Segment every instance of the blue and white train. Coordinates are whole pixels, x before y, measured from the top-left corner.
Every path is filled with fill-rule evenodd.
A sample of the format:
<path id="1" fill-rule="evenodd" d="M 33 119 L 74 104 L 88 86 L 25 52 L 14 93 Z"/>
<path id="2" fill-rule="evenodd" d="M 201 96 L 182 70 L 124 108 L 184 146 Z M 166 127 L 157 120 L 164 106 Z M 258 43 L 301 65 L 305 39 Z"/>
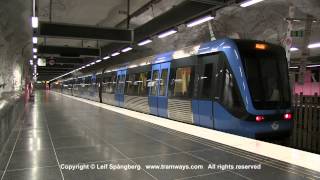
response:
<path id="1" fill-rule="evenodd" d="M 104 103 L 188 123 L 230 133 L 253 138 L 262 138 L 278 136 L 287 136 L 291 131 L 293 124 L 291 110 L 291 96 L 288 77 L 288 67 L 284 49 L 280 46 L 259 41 L 223 39 L 204 43 L 198 46 L 189 47 L 179 50 L 165 53 L 132 61 L 126 64 L 110 67 L 85 76 L 62 80 L 56 90 L 71 95 L 85 98 Z M 51 88 L 55 88 L 53 83 Z"/>

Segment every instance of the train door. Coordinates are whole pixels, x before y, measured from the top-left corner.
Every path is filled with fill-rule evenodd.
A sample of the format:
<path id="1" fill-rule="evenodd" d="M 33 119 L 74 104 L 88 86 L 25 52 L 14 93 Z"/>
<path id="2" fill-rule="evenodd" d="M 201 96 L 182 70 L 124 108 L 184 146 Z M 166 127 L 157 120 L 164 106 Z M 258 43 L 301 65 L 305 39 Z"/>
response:
<path id="1" fill-rule="evenodd" d="M 168 63 L 156 64 L 152 66 L 151 81 L 150 81 L 148 86 L 150 87 L 149 95 L 149 99 L 150 113 L 156 115 L 164 117 L 168 117 L 168 112 L 167 114 L 168 106 L 168 98 L 167 96 L 168 82 L 170 67 L 170 62 L 166 62 Z"/>
<path id="2" fill-rule="evenodd" d="M 122 107 L 124 106 L 124 94 L 125 82 L 127 70 L 121 70 L 117 71 L 117 84 L 115 94 L 116 105 Z"/>
<path id="3" fill-rule="evenodd" d="M 198 65 L 196 69 L 196 77 L 195 86 L 197 90 L 194 95 L 194 99 L 192 101 L 193 120 L 196 125 L 199 125 L 205 127 L 212 128 L 214 127 L 213 110 L 213 98 L 215 86 L 214 88 L 215 81 L 216 67 L 215 57 L 211 55 L 207 55 L 203 56 L 199 56 L 198 59 Z"/>

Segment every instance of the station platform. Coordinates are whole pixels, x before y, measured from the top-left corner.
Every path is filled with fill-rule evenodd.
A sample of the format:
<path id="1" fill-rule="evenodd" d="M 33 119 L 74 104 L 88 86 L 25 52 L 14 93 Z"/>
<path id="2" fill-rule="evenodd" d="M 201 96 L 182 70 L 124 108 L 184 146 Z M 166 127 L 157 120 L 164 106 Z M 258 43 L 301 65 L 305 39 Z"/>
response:
<path id="1" fill-rule="evenodd" d="M 0 162 L 0 174 L 1 180 L 37 179 L 41 180 L 74 179 L 79 180 L 86 179 L 132 179 L 136 180 L 151 179 L 229 179 L 266 179 L 270 180 L 301 179 L 320 179 L 319 155 L 254 140 L 174 121 L 78 98 L 47 91 L 36 91 L 35 100 L 26 106 L 24 120 L 17 125 L 12 133 L 4 151 L 1 155 Z"/>

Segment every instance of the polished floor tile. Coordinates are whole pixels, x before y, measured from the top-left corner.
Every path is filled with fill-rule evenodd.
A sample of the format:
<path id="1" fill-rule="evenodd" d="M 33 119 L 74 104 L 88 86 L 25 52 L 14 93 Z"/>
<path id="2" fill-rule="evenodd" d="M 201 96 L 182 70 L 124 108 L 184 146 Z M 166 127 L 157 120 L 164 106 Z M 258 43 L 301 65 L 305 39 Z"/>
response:
<path id="1" fill-rule="evenodd" d="M 220 150 L 216 149 L 212 149 L 210 150 L 200 151 L 190 153 L 196 156 L 200 157 L 209 161 L 215 164 L 229 164 L 233 165 L 242 164 L 257 164 L 260 162 L 255 161 L 230 153 Z"/>
<path id="2" fill-rule="evenodd" d="M 49 135 L 47 129 L 29 129 L 25 130 L 21 130 L 19 138 L 21 139 L 22 138 L 49 138 Z"/>
<path id="3" fill-rule="evenodd" d="M 62 179 L 55 154 L 56 153 L 59 162 L 66 165 L 89 164 L 94 164 L 96 168 L 84 170 L 73 170 L 61 169 L 65 180 L 81 179 L 135 179 L 143 180 L 156 179 L 232 179 L 270 179 L 274 180 L 287 179 L 310 179 L 310 174 L 296 174 L 299 170 L 286 165 L 280 165 L 274 166 L 265 158 L 238 150 L 234 148 L 229 152 L 223 151 L 231 148 L 220 147 L 217 143 L 190 140 L 188 135 L 163 128 L 120 114 L 58 95 L 48 94 L 37 92 L 34 103 L 30 105 L 30 112 L 26 114 L 26 121 L 21 125 L 22 129 L 4 177 L 5 180 L 12 179 L 16 180 L 23 179 Z M 255 170 L 242 170 L 228 169 L 225 165 L 261 165 L 261 169 Z M 12 150 L 8 150 L 0 156 L 0 175 L 4 171 Z M 106 165 L 121 168 L 116 170 L 106 169 L 97 169 Z M 162 165 L 179 165 L 171 168 L 154 168 Z M 12 137 L 8 147 L 13 148 L 16 138 Z M 180 165 L 196 168 L 182 170 Z M 131 165 L 137 169 L 122 169 Z M 212 165 L 219 166 L 221 168 L 207 168 Z M 14 133 L 18 134 L 19 128 Z"/>
<path id="4" fill-rule="evenodd" d="M 53 139 L 53 143 L 55 148 L 57 149 L 77 147 L 96 146 L 102 145 L 102 143 L 101 141 L 96 139 L 97 138 L 93 138 L 90 136 L 82 136 L 78 135 L 80 136 L 71 136 L 56 138 Z"/>
<path id="5" fill-rule="evenodd" d="M 35 150 L 31 151 L 20 151 L 14 152 L 11 158 L 8 168 L 9 170 L 16 169 L 31 168 L 36 167 L 53 166 L 57 165 L 57 162 L 53 151 L 51 150 Z"/>
<path id="6" fill-rule="evenodd" d="M 194 151 L 199 150 L 212 148 L 210 147 L 196 142 L 190 141 L 192 140 L 182 139 L 171 139 L 173 140 L 169 140 L 163 141 L 163 142 L 168 144 L 179 149 L 183 151 Z"/>
<path id="7" fill-rule="evenodd" d="M 0 171 L 4 171 L 6 166 L 11 154 L 11 152 L 2 152 L 4 153 L 0 154 Z"/>
<path id="8" fill-rule="evenodd" d="M 59 167 L 55 166 L 57 167 L 38 168 L 27 169 L 15 171 L 7 171 L 5 175 L 3 180 L 62 180 L 62 177 L 60 172 Z"/>
<path id="9" fill-rule="evenodd" d="M 76 148 L 58 149 L 56 150 L 58 158 L 60 163 L 80 163 L 89 162 L 102 161 L 120 159 L 124 159 L 126 158 L 120 154 L 122 153 L 120 153 L 113 148 L 109 146 L 105 145 L 97 145 L 99 146 L 83 147 Z"/>
<path id="10" fill-rule="evenodd" d="M 14 151 L 30 151 L 39 150 L 52 149 L 52 145 L 50 139 L 51 138 L 45 137 L 47 138 L 34 137 L 30 137 L 28 138 L 21 138 L 18 140 Z"/>
<path id="11" fill-rule="evenodd" d="M 0 176 L 1 178 L 4 172 L 1 170 L 0 171 Z"/>
<path id="12" fill-rule="evenodd" d="M 162 144 L 158 142 L 153 142 L 139 143 L 133 142 L 135 143 L 131 143 L 115 144 L 115 145 L 119 150 L 125 154 L 130 158 L 140 157 L 145 156 L 151 156 L 156 155 L 167 154 L 176 153 L 180 151 L 164 144 Z"/>

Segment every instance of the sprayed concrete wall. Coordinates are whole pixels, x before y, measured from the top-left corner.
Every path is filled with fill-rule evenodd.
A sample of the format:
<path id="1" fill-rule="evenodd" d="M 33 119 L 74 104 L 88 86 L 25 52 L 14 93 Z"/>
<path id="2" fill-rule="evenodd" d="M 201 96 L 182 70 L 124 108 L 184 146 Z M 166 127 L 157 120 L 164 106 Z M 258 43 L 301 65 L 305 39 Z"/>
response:
<path id="1" fill-rule="evenodd" d="M 28 68 L 27 62 L 31 55 L 31 50 L 32 46 L 31 41 L 31 28 L 28 20 L 31 14 L 31 8 L 30 1 L 22 0 L 1 0 L 0 3 L 0 73 L 0 157 L 3 152 L 2 150 L 6 147 L 7 141 L 12 131 L 19 119 L 23 118 L 24 107 L 23 94 L 24 78 Z"/>
<path id="2" fill-rule="evenodd" d="M 30 24 L 28 24 L 31 13 L 31 5 L 24 0 L 2 0 L 0 3 L 0 15 L 1 19 L 0 24 L 0 99 L 3 98 L 5 92 L 21 91 L 24 83 L 23 74 L 24 76 L 26 70 L 24 66 L 26 63 L 28 58 L 30 58 L 32 44 L 31 43 L 31 31 Z"/>

